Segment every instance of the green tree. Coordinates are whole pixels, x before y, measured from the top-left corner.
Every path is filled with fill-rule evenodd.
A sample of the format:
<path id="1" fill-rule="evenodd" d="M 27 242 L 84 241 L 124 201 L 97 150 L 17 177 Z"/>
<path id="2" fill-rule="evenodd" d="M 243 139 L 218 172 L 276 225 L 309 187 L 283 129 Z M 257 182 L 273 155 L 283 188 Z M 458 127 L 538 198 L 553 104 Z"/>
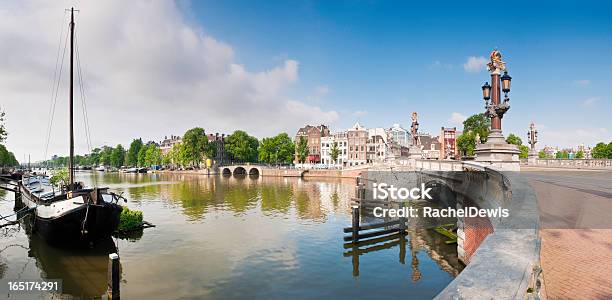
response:
<path id="1" fill-rule="evenodd" d="M 581 150 L 577 152 L 575 156 L 575 159 L 584 159 L 584 151 Z"/>
<path id="2" fill-rule="evenodd" d="M 137 157 L 137 161 L 136 166 L 141 167 L 145 167 L 146 165 L 146 155 L 148 147 L 147 145 L 143 145 L 139 150 Z"/>
<path id="3" fill-rule="evenodd" d="M 605 143 L 601 142 L 600 141 L 592 150 L 592 157 L 594 158 L 603 159 L 607 158 L 612 159 L 612 142 L 606 145 Z"/>
<path id="4" fill-rule="evenodd" d="M 120 144 L 119 144 L 113 149 L 112 150 L 110 158 L 110 165 L 117 168 L 121 167 L 125 161 L 125 158 L 126 152 L 122 145 Z"/>
<path id="5" fill-rule="evenodd" d="M 101 151 L 100 154 L 100 162 L 99 160 L 100 165 L 109 166 L 111 165 L 111 158 L 113 150 L 113 147 L 103 146 Z"/>
<path id="6" fill-rule="evenodd" d="M 204 154 L 205 158 L 213 159 L 216 157 L 217 153 L 217 143 L 215 142 L 208 142 L 204 150 Z"/>
<path id="7" fill-rule="evenodd" d="M 568 159 L 569 157 L 569 153 L 565 150 L 561 150 L 563 151 L 558 151 L 556 154 L 556 158 L 559 159 Z"/>
<path id="8" fill-rule="evenodd" d="M 509 144 L 511 144 L 519 146 L 523 144 L 521 138 L 511 133 L 511 135 L 510 133 L 506 139 L 506 142 Z"/>
<path id="9" fill-rule="evenodd" d="M 249 135 L 245 132 L 240 130 L 237 130 L 226 138 L 225 148 L 232 160 L 236 161 L 245 162 L 256 162 L 258 157 L 258 148 L 259 144 L 258 139 Z"/>
<path id="10" fill-rule="evenodd" d="M 184 148 L 182 143 L 176 143 L 178 144 L 174 144 L 171 150 L 171 155 L 173 163 L 178 166 L 185 166 L 187 163 L 187 159 L 185 153 Z"/>
<path id="11" fill-rule="evenodd" d="M 157 145 L 153 143 L 149 143 L 146 147 L 145 161 L 145 165 L 149 166 L 160 165 L 162 161 L 162 158 L 161 151 L 157 146 Z"/>
<path id="12" fill-rule="evenodd" d="M 511 133 L 506 139 L 506 142 L 509 144 L 517 145 L 520 152 L 519 154 L 519 158 L 528 158 L 529 148 L 526 146 L 522 144 L 522 140 L 517 136 Z"/>
<path id="13" fill-rule="evenodd" d="M 0 144 L 0 167 L 11 167 L 19 165 L 13 153 L 7 150 L 5 146 Z"/>
<path id="14" fill-rule="evenodd" d="M 538 152 L 538 156 L 540 159 L 544 159 L 549 158 L 549 157 L 546 152 L 545 152 L 542 150 Z"/>
<path id="15" fill-rule="evenodd" d="M 262 140 L 259 146 L 259 161 L 264 162 L 271 164 L 275 164 L 280 163 L 284 164 L 289 163 L 293 160 L 293 156 L 295 152 L 295 146 L 290 137 L 286 133 L 282 133 L 273 137 L 265 138 Z"/>
<path id="16" fill-rule="evenodd" d="M 521 144 L 521 145 L 518 146 L 520 152 L 519 154 L 519 158 L 528 158 L 529 152 L 529 148 L 526 146 Z"/>
<path id="17" fill-rule="evenodd" d="M 295 145 L 292 140 L 287 133 L 281 133 L 274 137 L 278 148 L 278 162 L 284 164 L 290 164 L 293 160 L 295 152 Z"/>
<path id="18" fill-rule="evenodd" d="M 5 112 L 0 109 L 0 143 L 4 142 L 5 141 L 8 134 L 5 127 Z"/>
<path id="19" fill-rule="evenodd" d="M 473 131 L 465 131 L 456 139 L 458 149 L 461 151 L 462 155 L 467 156 L 472 156 L 475 154 L 474 151 L 476 148 L 476 139 L 475 135 Z"/>
<path id="20" fill-rule="evenodd" d="M 266 137 L 268 138 L 263 138 L 260 144 L 259 145 L 259 161 L 271 164 L 275 163 L 277 159 L 277 153 L 276 155 L 277 147 L 274 138 L 270 137 Z"/>
<path id="21" fill-rule="evenodd" d="M 186 157 L 190 163 L 194 166 L 198 166 L 202 161 L 204 156 L 208 149 L 208 139 L 203 128 L 197 127 L 189 130 L 184 134 L 182 141 Z"/>
<path id="22" fill-rule="evenodd" d="M 296 146 L 296 152 L 298 162 L 303 164 L 306 160 L 309 154 L 309 150 L 307 140 L 305 136 L 300 136 L 298 142 Z"/>
<path id="23" fill-rule="evenodd" d="M 139 153 L 141 148 L 143 147 L 142 139 L 140 137 L 139 139 L 135 139 L 131 142 L 130 147 L 127 153 L 127 165 L 132 166 L 137 166 L 138 164 Z"/>
<path id="24" fill-rule="evenodd" d="M 463 132 L 473 131 L 474 135 L 477 133 L 480 137 L 482 143 L 486 142 L 488 137 L 491 125 L 491 120 L 482 113 L 473 115 L 466 119 L 463 123 L 464 127 Z"/>
<path id="25" fill-rule="evenodd" d="M 337 162 L 338 157 L 340 152 L 338 148 L 337 142 L 335 142 L 332 144 L 332 148 L 330 150 L 330 157 L 333 163 L 336 164 Z"/>
<path id="26" fill-rule="evenodd" d="M 93 148 L 89 156 L 87 161 L 87 165 L 92 166 L 97 166 L 100 162 L 100 155 L 101 149 L 99 148 Z"/>

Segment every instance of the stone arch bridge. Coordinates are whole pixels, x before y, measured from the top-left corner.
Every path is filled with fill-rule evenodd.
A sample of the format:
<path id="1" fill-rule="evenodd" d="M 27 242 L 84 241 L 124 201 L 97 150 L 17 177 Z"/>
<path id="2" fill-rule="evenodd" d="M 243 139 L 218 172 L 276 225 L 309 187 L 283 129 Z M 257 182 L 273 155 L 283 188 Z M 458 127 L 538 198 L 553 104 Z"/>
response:
<path id="1" fill-rule="evenodd" d="M 235 165 L 223 166 L 219 168 L 221 175 L 225 176 L 240 175 L 261 176 L 265 167 L 260 165 L 249 165 L 245 164 L 243 165 Z"/>

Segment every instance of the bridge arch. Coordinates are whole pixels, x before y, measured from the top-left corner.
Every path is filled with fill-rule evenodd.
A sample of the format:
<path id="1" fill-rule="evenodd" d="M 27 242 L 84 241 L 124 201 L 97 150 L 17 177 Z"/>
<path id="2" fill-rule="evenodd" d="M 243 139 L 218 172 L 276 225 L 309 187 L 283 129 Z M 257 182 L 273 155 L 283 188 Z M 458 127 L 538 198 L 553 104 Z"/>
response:
<path id="1" fill-rule="evenodd" d="M 231 176 L 232 174 L 233 173 L 231 169 L 227 167 L 226 167 L 222 169 L 222 176 L 227 177 Z"/>
<path id="2" fill-rule="evenodd" d="M 443 207 L 448 207 L 457 208 L 457 195 L 455 191 L 443 180 L 435 178 L 437 179 L 428 180 L 425 184 L 425 188 L 431 188 L 430 195 L 434 198 L 430 201 L 438 204 Z"/>
<path id="3" fill-rule="evenodd" d="M 245 175 L 247 174 L 247 170 L 243 167 L 242 166 L 238 166 L 234 168 L 233 174 L 234 176 L 239 175 Z"/>
<path id="4" fill-rule="evenodd" d="M 248 172 L 248 175 L 251 176 L 260 176 L 261 172 L 260 172 L 259 168 L 255 167 L 251 167 Z"/>

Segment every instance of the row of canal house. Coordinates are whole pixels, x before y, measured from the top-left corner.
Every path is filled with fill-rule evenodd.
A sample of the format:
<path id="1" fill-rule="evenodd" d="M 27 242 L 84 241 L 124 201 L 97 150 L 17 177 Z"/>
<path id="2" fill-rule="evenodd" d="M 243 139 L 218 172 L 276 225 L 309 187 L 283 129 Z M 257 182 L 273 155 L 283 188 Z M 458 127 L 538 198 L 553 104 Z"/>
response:
<path id="1" fill-rule="evenodd" d="M 308 145 L 309 153 L 305 163 L 314 164 L 321 164 L 326 166 L 347 167 L 376 163 L 389 162 L 409 155 L 409 147 L 413 141 L 411 133 L 406 129 L 395 123 L 391 128 L 366 128 L 359 123 L 355 123 L 352 127 L 346 130 L 332 133 L 327 125 L 307 125 L 298 130 L 293 141 L 297 144 L 302 136 L 305 137 Z M 456 157 L 456 128 L 448 128 L 442 127 L 440 136 L 432 136 L 428 134 L 418 134 L 423 158 L 428 159 L 452 159 Z M 335 142 L 339 152 L 338 159 L 334 162 L 331 157 L 331 152 Z M 298 164 L 297 155 L 294 163 Z"/>
<path id="2" fill-rule="evenodd" d="M 225 141 L 226 135 L 224 134 L 214 133 L 216 134 L 208 134 L 207 136 L 209 143 L 214 143 L 217 149 L 216 156 L 212 158 L 215 164 L 225 164 L 229 162 L 229 158 L 225 149 Z M 164 138 L 159 144 L 160 152 L 161 150 L 162 155 L 166 155 L 176 144 L 180 144 L 182 141 L 182 137 L 180 136 L 171 135 L 170 137 L 166 136 Z"/>

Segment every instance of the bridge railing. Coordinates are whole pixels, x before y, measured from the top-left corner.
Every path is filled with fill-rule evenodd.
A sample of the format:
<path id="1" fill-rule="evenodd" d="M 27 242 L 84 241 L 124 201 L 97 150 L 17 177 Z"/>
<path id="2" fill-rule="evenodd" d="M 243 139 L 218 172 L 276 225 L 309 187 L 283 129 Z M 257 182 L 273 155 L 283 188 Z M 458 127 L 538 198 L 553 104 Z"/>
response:
<path id="1" fill-rule="evenodd" d="M 569 168 L 582 168 L 605 169 L 612 169 L 612 159 L 539 159 L 539 158 L 534 161 L 536 166 L 552 167 Z"/>

